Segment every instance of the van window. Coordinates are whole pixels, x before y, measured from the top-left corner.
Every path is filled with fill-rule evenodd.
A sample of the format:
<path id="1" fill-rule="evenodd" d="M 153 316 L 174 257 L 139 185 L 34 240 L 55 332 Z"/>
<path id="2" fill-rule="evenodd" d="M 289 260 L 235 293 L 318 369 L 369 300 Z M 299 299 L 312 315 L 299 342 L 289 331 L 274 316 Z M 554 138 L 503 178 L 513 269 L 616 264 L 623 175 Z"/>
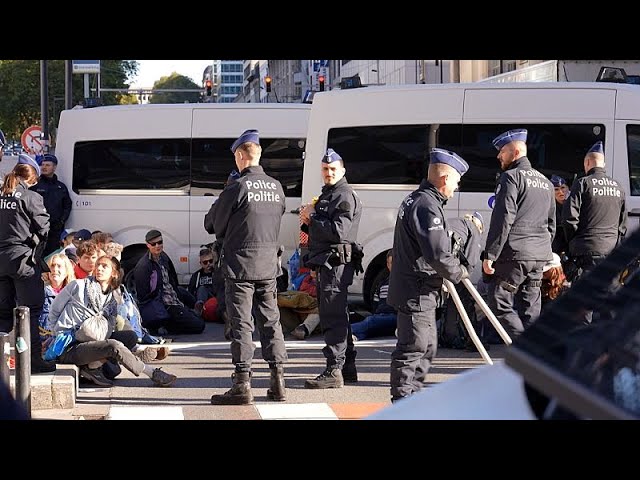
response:
<path id="1" fill-rule="evenodd" d="M 393 125 L 389 126 L 374 126 L 339 128 L 330 129 L 328 135 L 327 146 L 337 151 L 344 160 L 347 171 L 347 177 L 350 184 L 375 184 L 408 185 L 418 184 L 424 176 L 428 160 L 427 152 L 429 125 Z"/>
<path id="2" fill-rule="evenodd" d="M 215 139 L 192 139 L 192 159 L 191 166 L 192 184 L 191 195 L 198 195 L 213 194 L 222 190 L 231 171 L 236 168 L 234 158 L 230 150 L 235 138 Z M 303 163 L 303 155 L 305 144 L 305 139 L 298 138 L 288 139 L 267 139 L 261 138 L 262 153 L 260 163 L 267 174 L 280 181 L 287 197 L 300 197 L 302 189 Z"/>
<path id="3" fill-rule="evenodd" d="M 189 139 L 145 139 L 143 140 L 117 140 L 77 142 L 74 147 L 73 182 L 72 188 L 77 193 L 88 190 L 181 190 L 188 194 L 190 165 L 189 156 Z"/>
<path id="4" fill-rule="evenodd" d="M 627 125 L 627 146 L 628 150 L 629 172 L 630 195 L 635 196 L 640 196 L 640 125 Z"/>
<path id="5" fill-rule="evenodd" d="M 564 177 L 570 185 L 575 175 L 583 173 L 583 159 L 589 148 L 597 141 L 604 141 L 605 129 L 603 124 L 524 124 L 465 124 L 463 128 L 463 143 L 459 149 L 452 145 L 450 149 L 457 153 L 469 163 L 470 168 L 461 181 L 459 191 L 494 192 L 496 184 L 496 175 L 500 170 L 497 152 L 491 141 L 506 130 L 517 128 L 524 128 L 528 129 L 527 146 L 527 156 L 534 167 L 549 178 L 553 174 Z"/>

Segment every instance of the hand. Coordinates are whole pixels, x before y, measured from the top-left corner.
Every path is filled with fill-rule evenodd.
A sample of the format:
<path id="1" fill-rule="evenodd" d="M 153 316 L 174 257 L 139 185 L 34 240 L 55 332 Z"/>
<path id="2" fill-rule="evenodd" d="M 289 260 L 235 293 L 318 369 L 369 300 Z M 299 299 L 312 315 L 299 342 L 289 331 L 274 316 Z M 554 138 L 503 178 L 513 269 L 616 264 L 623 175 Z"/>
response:
<path id="1" fill-rule="evenodd" d="M 303 223 L 308 225 L 310 222 L 310 218 L 311 214 L 315 212 L 315 208 L 312 204 L 307 204 L 302 208 L 301 213 L 301 220 Z"/>
<path id="2" fill-rule="evenodd" d="M 462 275 L 460 279 L 460 281 L 461 281 L 470 277 L 468 270 L 462 263 L 460 266 L 460 267 L 462 271 Z"/>
<path id="3" fill-rule="evenodd" d="M 496 270 L 492 267 L 493 263 L 493 260 L 484 259 L 483 264 L 483 270 L 485 274 L 490 275 L 494 274 Z"/>

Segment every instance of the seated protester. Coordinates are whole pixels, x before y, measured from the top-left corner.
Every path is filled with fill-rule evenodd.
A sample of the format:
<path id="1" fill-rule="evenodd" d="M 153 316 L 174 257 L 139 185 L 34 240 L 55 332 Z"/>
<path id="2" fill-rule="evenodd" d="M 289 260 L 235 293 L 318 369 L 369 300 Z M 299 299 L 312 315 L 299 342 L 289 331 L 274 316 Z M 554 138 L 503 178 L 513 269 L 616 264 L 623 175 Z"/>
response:
<path id="1" fill-rule="evenodd" d="M 119 261 L 121 261 L 121 256 L 124 246 L 118 243 L 112 241 L 105 244 L 103 248 L 105 255 L 116 258 Z"/>
<path id="2" fill-rule="evenodd" d="M 478 212 L 467 214 L 462 218 L 452 218 L 447 220 L 452 244 L 452 253 L 459 258 L 470 274 L 481 264 L 480 258 L 481 254 L 481 238 L 484 227 L 482 215 Z M 443 316 L 441 320 L 439 331 L 439 344 L 445 348 L 464 348 L 474 351 L 475 347 L 462 322 L 453 300 L 448 299 L 443 308 Z M 482 333 L 484 327 L 478 320 L 475 307 L 475 301 L 465 286 L 460 283 L 455 288 L 474 328 L 485 345 Z M 489 348 L 487 343 L 484 347 Z"/>
<path id="3" fill-rule="evenodd" d="M 58 253 L 50 256 L 47 262 L 50 271 L 43 274 L 45 298 L 42 310 L 39 317 L 39 330 L 43 355 L 55 337 L 53 334 L 53 325 L 49 317 L 50 308 L 53 301 L 63 288 L 76 279 L 73 264 L 66 255 Z"/>
<path id="4" fill-rule="evenodd" d="M 100 231 L 96 231 L 92 233 L 91 238 L 96 244 L 100 250 L 104 251 L 106 244 L 113 242 L 113 238 L 111 233 L 104 232 Z"/>
<path id="5" fill-rule="evenodd" d="M 306 293 L 315 298 L 317 298 L 317 274 L 315 270 L 310 270 L 306 276 L 303 279 L 299 286 L 298 290 Z M 304 268 L 301 268 L 300 271 L 304 270 Z"/>
<path id="6" fill-rule="evenodd" d="M 43 261 L 48 262 L 51 257 L 55 254 L 62 253 L 66 255 L 65 250 L 69 245 L 73 245 L 74 233 L 76 232 L 72 229 L 66 229 L 61 233 L 60 240 L 60 247 L 45 257 Z"/>
<path id="7" fill-rule="evenodd" d="M 395 332 L 397 324 L 397 313 L 394 308 L 387 304 L 387 297 L 389 285 L 389 276 L 392 266 L 392 251 L 389 249 L 386 260 L 387 266 L 386 276 L 381 283 L 374 295 L 374 314 L 368 316 L 360 322 L 352 323 L 351 327 L 354 341 L 383 336 L 393 336 Z"/>
<path id="8" fill-rule="evenodd" d="M 74 233 L 73 243 L 67 246 L 63 251 L 69 258 L 75 264 L 77 264 L 77 247 L 84 241 L 91 240 L 91 232 L 86 229 L 81 229 Z"/>
<path id="9" fill-rule="evenodd" d="M 191 334 L 202 333 L 205 327 L 205 321 L 185 306 L 185 298 L 184 293 L 192 297 L 185 289 L 180 289 L 178 285 L 178 277 L 173 263 L 169 257 L 163 250 L 163 240 L 161 232 L 157 230 L 150 230 L 145 237 L 148 253 L 142 256 L 134 269 L 133 273 L 138 304 L 142 316 L 143 326 L 149 329 L 152 334 L 156 334 L 160 328 L 165 328 L 170 334 Z"/>
<path id="10" fill-rule="evenodd" d="M 91 240 L 85 240 L 87 241 L 82 241 L 76 249 L 76 255 L 78 260 L 74 268 L 75 275 L 77 279 L 85 278 L 93 274 L 97 259 L 98 259 L 100 251 L 95 243 Z"/>
<path id="11" fill-rule="evenodd" d="M 101 312 L 107 319 L 111 327 L 111 335 L 107 340 L 83 342 L 72 341 L 57 358 L 57 363 L 74 364 L 80 366 L 80 376 L 100 386 L 112 386 L 114 382 L 104 376 L 102 365 L 108 361 L 120 364 L 135 375 L 145 374 L 158 386 L 170 386 L 176 381 L 176 376 L 148 366 L 131 352 L 127 345 L 135 345 L 137 341 L 136 333 L 130 329 L 116 331 L 117 317 L 117 300 L 113 293 L 121 286 L 122 274 L 119 262 L 115 259 L 103 255 L 97 261 L 95 275 L 73 281 L 62 290 L 54 300 L 51 306 L 49 315 L 55 335 L 74 333 L 82 323 L 92 316 L 91 312 Z M 79 304 L 87 308 L 80 308 Z"/>
<path id="12" fill-rule="evenodd" d="M 543 306 L 559 297 L 568 287 L 567 280 L 562 267 L 560 256 L 553 252 L 553 258 L 543 268 L 543 275 L 541 288 L 542 300 L 542 306 Z"/>
<path id="13" fill-rule="evenodd" d="M 209 248 L 200 249 L 199 256 L 199 260 L 201 268 L 192 275 L 188 286 L 188 290 L 196 299 L 194 311 L 199 315 L 202 315 L 204 304 L 211 298 L 215 296 L 217 287 L 214 283 L 214 269 L 217 258 Z"/>

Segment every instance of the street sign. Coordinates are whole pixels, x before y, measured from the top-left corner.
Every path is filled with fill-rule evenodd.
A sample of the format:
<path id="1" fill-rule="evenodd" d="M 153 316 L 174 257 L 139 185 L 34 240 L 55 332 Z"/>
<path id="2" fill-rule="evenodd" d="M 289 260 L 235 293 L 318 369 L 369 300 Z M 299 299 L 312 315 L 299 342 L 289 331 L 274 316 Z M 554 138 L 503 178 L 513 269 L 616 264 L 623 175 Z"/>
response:
<path id="1" fill-rule="evenodd" d="M 72 73 L 77 74 L 100 74 L 100 60 L 72 60 Z"/>
<path id="2" fill-rule="evenodd" d="M 42 138 L 42 130 L 40 126 L 31 126 L 26 129 L 22 134 L 21 139 L 21 143 L 25 151 L 30 154 L 39 155 L 44 152 L 44 142 Z"/>

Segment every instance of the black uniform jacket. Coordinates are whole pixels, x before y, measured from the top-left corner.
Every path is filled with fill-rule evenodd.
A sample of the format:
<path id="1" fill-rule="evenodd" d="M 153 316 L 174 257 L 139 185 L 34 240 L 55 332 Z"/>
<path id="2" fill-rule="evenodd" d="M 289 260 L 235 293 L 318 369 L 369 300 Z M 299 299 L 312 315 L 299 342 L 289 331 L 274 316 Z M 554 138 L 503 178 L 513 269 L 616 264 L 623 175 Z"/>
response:
<path id="1" fill-rule="evenodd" d="M 395 225 L 393 251 L 393 268 L 391 269 L 388 302 L 392 306 L 401 307 L 414 302 L 419 302 L 418 296 L 442 287 L 442 277 L 458 284 L 463 274 L 460 262 L 453 254 L 443 207 L 447 200 L 429 181 L 423 179 L 418 189 L 405 198 L 400 206 Z"/>
<path id="2" fill-rule="evenodd" d="M 45 207 L 50 215 L 51 228 L 61 230 L 70 215 L 72 207 L 72 202 L 66 186 L 63 182 L 59 181 L 57 175 L 53 174 L 51 178 L 41 176 L 38 183 L 30 189 L 40 194 L 43 198 Z"/>
<path id="3" fill-rule="evenodd" d="M 16 272 L 7 270 L 15 269 L 14 261 L 29 255 L 33 255 L 34 250 L 37 245 L 46 243 L 46 239 L 49 231 L 49 215 L 45 209 L 42 196 L 28 189 L 26 185 L 21 179 L 13 195 L 0 196 L 0 275 Z"/>
<path id="4" fill-rule="evenodd" d="M 513 261 L 526 260 L 548 261 L 552 259 L 551 245 L 556 229 L 556 204 L 553 184 L 543 175 L 532 167 L 527 157 L 520 157 L 511 164 L 507 170 L 502 173 L 496 193 L 496 198 L 486 242 L 485 258 L 491 260 Z"/>
<path id="5" fill-rule="evenodd" d="M 323 185 L 321 194 L 315 205 L 315 214 L 313 214 L 309 225 L 302 225 L 301 229 L 309 235 L 309 252 L 304 260 L 305 266 L 320 266 L 325 265 L 331 253 L 331 245 L 355 243 L 362 211 L 362 202 L 344 177 L 333 185 Z"/>
<path id="6" fill-rule="evenodd" d="M 207 232 L 216 235 L 216 241 L 222 242 L 222 267 L 226 277 L 238 280 L 264 280 L 273 279 L 281 274 L 278 257 L 279 253 L 278 239 L 282 217 L 285 211 L 285 197 L 283 189 L 279 181 L 265 174 L 262 166 L 250 166 L 243 170 L 239 179 L 227 185 L 206 215 L 204 221 L 204 226 Z"/>
<path id="7" fill-rule="evenodd" d="M 626 227 L 627 213 L 625 207 L 625 192 L 617 181 L 606 175 L 604 167 L 593 167 L 586 176 L 576 180 L 572 186 L 570 195 L 563 205 L 563 226 L 566 237 L 569 243 L 569 251 L 572 256 L 587 255 L 607 255 L 626 234 Z"/>

